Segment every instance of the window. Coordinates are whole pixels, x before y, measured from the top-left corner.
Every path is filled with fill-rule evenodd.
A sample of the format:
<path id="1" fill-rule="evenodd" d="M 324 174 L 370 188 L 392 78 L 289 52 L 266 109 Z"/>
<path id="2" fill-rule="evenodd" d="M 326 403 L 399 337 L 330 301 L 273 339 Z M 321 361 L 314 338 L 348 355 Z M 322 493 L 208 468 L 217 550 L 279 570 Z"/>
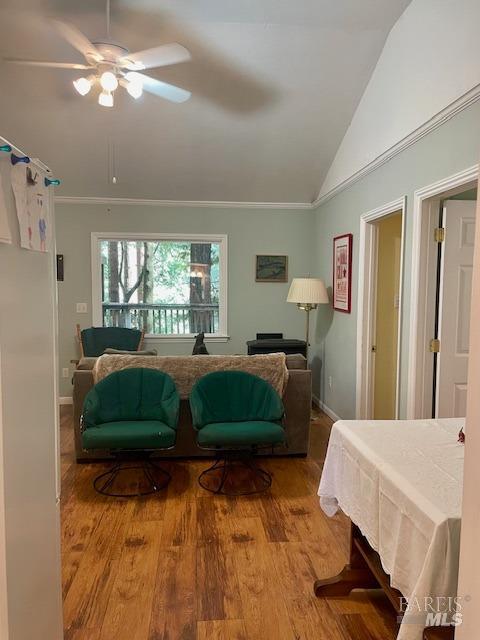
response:
<path id="1" fill-rule="evenodd" d="M 143 329 L 148 336 L 169 337 L 191 336 L 202 331 L 213 336 L 226 337 L 226 262 L 227 240 L 226 236 L 197 235 L 184 237 L 170 234 L 106 234 L 92 233 L 92 257 L 94 326 L 117 326 Z"/>

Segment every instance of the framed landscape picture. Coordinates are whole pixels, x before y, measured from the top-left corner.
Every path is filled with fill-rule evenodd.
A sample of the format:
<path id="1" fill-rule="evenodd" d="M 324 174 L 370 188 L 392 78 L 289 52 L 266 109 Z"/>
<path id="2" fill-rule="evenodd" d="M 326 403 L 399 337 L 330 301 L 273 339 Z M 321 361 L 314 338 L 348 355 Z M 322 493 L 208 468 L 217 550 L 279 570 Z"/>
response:
<path id="1" fill-rule="evenodd" d="M 345 234 L 340 236 L 335 237 L 333 241 L 333 309 L 346 313 L 351 313 L 351 307 L 352 249 L 353 234 Z"/>
<path id="2" fill-rule="evenodd" d="M 288 280 L 288 256 L 284 255 L 256 255 L 256 263 L 255 276 L 256 282 L 275 282 L 286 283 Z"/>

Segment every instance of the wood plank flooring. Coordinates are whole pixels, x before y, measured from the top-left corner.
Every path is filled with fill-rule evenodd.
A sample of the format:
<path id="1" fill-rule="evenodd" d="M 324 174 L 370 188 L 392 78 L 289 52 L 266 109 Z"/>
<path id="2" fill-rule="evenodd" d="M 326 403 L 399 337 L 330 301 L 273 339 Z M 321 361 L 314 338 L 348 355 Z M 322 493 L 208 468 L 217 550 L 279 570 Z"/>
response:
<path id="1" fill-rule="evenodd" d="M 69 407 L 63 407 L 61 425 L 62 455 L 62 545 L 65 640 L 395 640 L 397 628 L 390 606 L 381 592 L 357 592 L 349 598 L 317 599 L 313 594 L 313 579 L 335 574 L 346 563 L 348 543 L 348 523 L 344 517 L 327 518 L 320 509 L 316 494 L 331 423 L 325 415 L 315 410 L 312 416 L 311 455 L 307 458 L 277 458 L 264 461 L 274 478 L 271 490 L 259 496 L 236 498 L 210 495 L 199 487 L 196 479 L 208 461 L 170 461 L 164 465 L 174 476 L 167 490 L 150 498 L 124 500 L 100 496 L 93 490 L 92 479 L 107 465 L 78 465 L 74 463 L 72 414 Z"/>

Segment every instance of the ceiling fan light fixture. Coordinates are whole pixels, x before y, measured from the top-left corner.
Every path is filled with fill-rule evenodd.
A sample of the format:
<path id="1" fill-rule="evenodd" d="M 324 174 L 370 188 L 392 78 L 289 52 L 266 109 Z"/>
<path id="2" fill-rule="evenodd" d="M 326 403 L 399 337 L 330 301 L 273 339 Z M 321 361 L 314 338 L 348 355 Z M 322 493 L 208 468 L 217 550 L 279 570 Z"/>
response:
<path id="1" fill-rule="evenodd" d="M 126 84 L 126 89 L 130 96 L 136 99 L 140 98 L 143 92 L 143 86 L 141 82 L 135 81 L 131 81 Z"/>
<path id="2" fill-rule="evenodd" d="M 98 101 L 99 105 L 106 107 L 113 107 L 114 102 L 113 101 L 113 96 L 111 92 L 109 91 L 104 91 L 99 94 Z"/>
<path id="3" fill-rule="evenodd" d="M 129 83 L 143 84 L 142 78 L 142 74 L 139 73 L 135 71 L 129 71 L 125 74 L 125 78 Z"/>
<path id="4" fill-rule="evenodd" d="M 7 62 L 29 66 L 78 70 L 85 69 L 88 75 L 73 80 L 74 89 L 83 97 L 99 84 L 101 93 L 98 97 L 98 102 L 101 106 L 114 107 L 113 94 L 119 85 L 125 89 L 133 99 L 139 99 L 144 91 L 174 103 L 181 103 L 190 98 L 191 92 L 139 72 L 141 70 L 177 64 L 191 59 L 191 55 L 185 47 L 177 43 L 163 44 L 130 54 L 128 48 L 110 38 L 110 0 L 106 0 L 106 38 L 94 43 L 74 25 L 54 19 L 52 23 L 65 41 L 85 57 L 84 64 L 77 63 L 21 59 L 17 58 L 4 58 Z"/>
<path id="5" fill-rule="evenodd" d="M 113 72 L 107 71 L 101 74 L 100 83 L 105 92 L 111 92 L 115 90 L 118 86 L 118 80 Z"/>
<path id="6" fill-rule="evenodd" d="M 76 90 L 80 95 L 84 96 L 88 94 L 91 89 L 92 84 L 90 80 L 86 77 L 82 77 L 72 82 Z"/>

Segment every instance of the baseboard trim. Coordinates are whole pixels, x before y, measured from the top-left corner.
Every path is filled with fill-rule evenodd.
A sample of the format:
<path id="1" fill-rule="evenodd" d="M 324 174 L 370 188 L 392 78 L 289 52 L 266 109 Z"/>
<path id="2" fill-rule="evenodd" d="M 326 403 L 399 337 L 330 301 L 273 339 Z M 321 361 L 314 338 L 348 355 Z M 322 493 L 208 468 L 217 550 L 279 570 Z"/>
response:
<path id="1" fill-rule="evenodd" d="M 312 399 L 314 404 L 319 408 L 326 414 L 335 422 L 342 419 L 341 418 L 340 416 L 339 416 L 332 410 L 322 401 L 316 396 L 312 394 Z"/>
<path id="2" fill-rule="evenodd" d="M 58 402 L 59 405 L 69 405 L 73 404 L 73 398 L 70 396 L 67 396 L 63 397 L 59 397 Z"/>

